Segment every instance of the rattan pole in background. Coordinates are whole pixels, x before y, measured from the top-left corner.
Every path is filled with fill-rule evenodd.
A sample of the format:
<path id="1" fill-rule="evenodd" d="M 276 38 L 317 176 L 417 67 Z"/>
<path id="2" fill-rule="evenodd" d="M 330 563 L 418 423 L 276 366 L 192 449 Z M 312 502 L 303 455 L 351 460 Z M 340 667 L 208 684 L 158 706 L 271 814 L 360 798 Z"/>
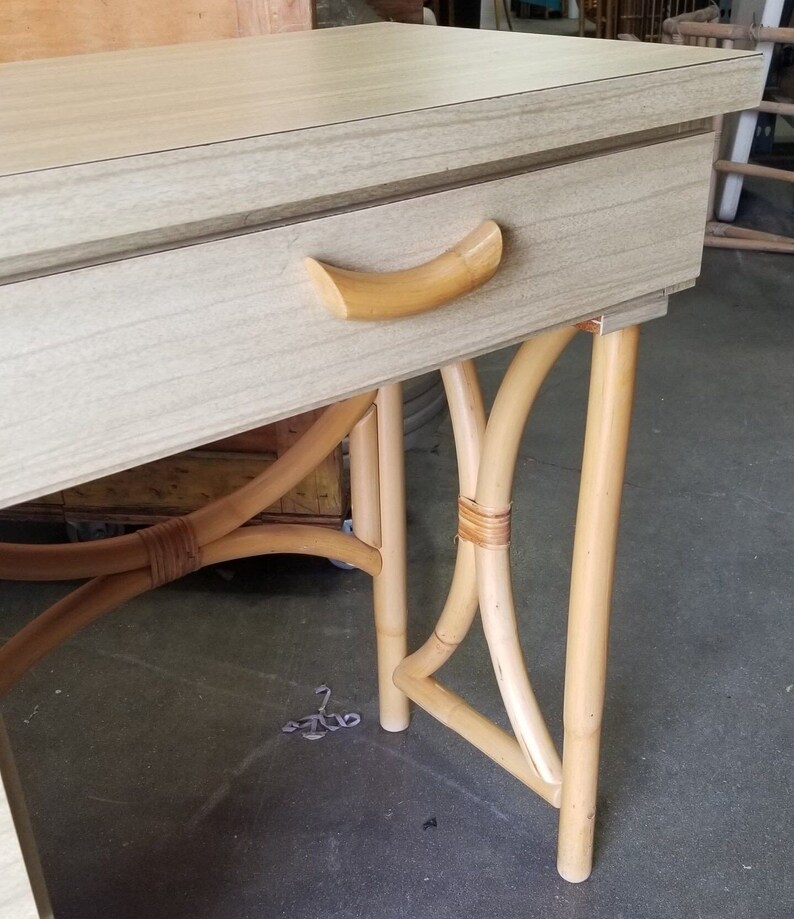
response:
<path id="1" fill-rule="evenodd" d="M 794 254 L 794 239 L 772 240 L 760 235 L 760 231 L 749 231 L 739 232 L 738 227 L 735 236 L 711 234 L 707 235 L 704 243 L 706 247 L 785 254 Z M 758 239 L 751 236 L 753 232 L 759 233 Z"/>

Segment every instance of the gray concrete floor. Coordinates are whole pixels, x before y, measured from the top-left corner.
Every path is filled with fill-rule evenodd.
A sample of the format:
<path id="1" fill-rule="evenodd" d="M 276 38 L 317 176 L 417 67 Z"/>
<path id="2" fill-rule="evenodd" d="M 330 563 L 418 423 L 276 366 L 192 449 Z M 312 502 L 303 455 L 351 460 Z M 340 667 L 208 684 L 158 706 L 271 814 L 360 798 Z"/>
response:
<path id="1" fill-rule="evenodd" d="M 207 570 L 137 601 L 86 630 L 34 669 L 5 699 L 2 708 L 17 754 L 58 919 L 174 919 L 455 917 L 656 919 L 794 916 L 794 797 L 791 790 L 794 723 L 794 475 L 792 262 L 784 257 L 707 251 L 700 287 L 674 298 L 669 318 L 649 325 L 644 333 L 616 583 L 594 875 L 580 887 L 563 883 L 555 872 L 555 812 L 422 711 L 401 736 L 378 728 L 369 584 L 365 576 L 306 559 L 253 560 L 231 566 L 232 581 Z M 524 440 L 519 467 L 513 561 L 525 648 L 540 701 L 559 741 L 566 597 L 588 366 L 588 338 L 582 335 L 552 374 Z M 454 554 L 455 478 L 450 430 L 446 424 L 409 456 L 411 646 L 425 638 L 443 601 Z M 504 723 L 479 624 L 444 677 L 485 712 Z M 282 723 L 313 708 L 313 687 L 330 682 L 337 705 L 363 713 L 361 726 L 314 743 L 279 733 Z M 7 636 L 67 589 L 65 584 L 2 584 L 0 634 Z M 500 353 L 480 362 L 485 387 L 492 392 L 509 355 Z"/>

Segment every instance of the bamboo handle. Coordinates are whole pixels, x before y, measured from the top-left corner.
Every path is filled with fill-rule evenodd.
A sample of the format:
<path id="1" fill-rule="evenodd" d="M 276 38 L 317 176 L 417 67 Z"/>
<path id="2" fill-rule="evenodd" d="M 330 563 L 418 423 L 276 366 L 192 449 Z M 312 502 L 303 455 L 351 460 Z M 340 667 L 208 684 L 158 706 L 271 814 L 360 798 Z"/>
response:
<path id="1" fill-rule="evenodd" d="M 382 273 L 354 271 L 338 268 L 307 257 L 305 262 L 309 275 L 327 309 L 335 316 L 345 319 L 374 321 L 401 318 L 429 311 L 471 291 L 489 280 L 497 270 L 502 256 L 502 234 L 496 223 L 487 219 L 451 249 L 427 263 L 410 269 Z"/>

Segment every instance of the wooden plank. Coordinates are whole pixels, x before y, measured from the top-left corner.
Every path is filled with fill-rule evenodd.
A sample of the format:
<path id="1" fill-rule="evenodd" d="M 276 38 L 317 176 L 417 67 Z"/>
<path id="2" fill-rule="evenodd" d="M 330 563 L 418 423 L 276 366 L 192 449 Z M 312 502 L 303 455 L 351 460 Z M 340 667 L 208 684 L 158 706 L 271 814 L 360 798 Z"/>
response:
<path id="1" fill-rule="evenodd" d="M 172 516 L 190 512 L 230 493 L 253 479 L 275 462 L 275 455 L 193 451 L 159 460 L 67 489 L 61 493 L 64 518 L 76 519 L 76 512 L 84 518 L 103 519 L 107 516 Z M 319 467 L 275 504 L 263 511 L 263 515 L 318 516 L 327 515 L 340 519 L 342 513 L 341 477 L 339 473 L 339 460 L 334 458 Z"/>
<path id="2" fill-rule="evenodd" d="M 193 42 L 203 42 L 312 28 L 314 24 L 313 3 L 309 0 L 167 0 L 78 0 L 4 0 L 0 7 L 0 62 L 29 60 L 70 55 L 116 51 Z"/>
<path id="3" fill-rule="evenodd" d="M 73 487 L 63 492 L 65 516 L 70 517 L 70 510 L 76 508 L 86 515 L 95 512 L 100 520 L 102 511 L 112 509 L 119 513 L 126 513 L 176 515 L 191 511 L 231 492 L 250 481 L 275 461 L 275 457 L 261 457 L 244 454 L 207 453 L 197 451 L 163 459 Z M 278 503 L 272 508 L 276 513 L 282 510 Z"/>
<path id="4" fill-rule="evenodd" d="M 0 919 L 52 919 L 52 914 L 15 764 L 12 755 L 5 727 L 0 718 Z"/>
<path id="5" fill-rule="evenodd" d="M 320 504 L 318 494 L 322 488 L 317 481 L 317 474 L 315 470 L 303 483 L 282 497 L 281 504 L 282 513 L 292 513 L 319 514 Z M 311 425 L 311 418 L 306 415 L 299 415 L 277 424 L 277 434 L 279 442 L 279 455 L 285 453 L 290 444 L 295 442 Z"/>
<path id="6" fill-rule="evenodd" d="M 313 0 L 237 0 L 238 32 L 239 36 L 250 36 L 291 32 L 315 28 L 315 9 Z"/>
<path id="7" fill-rule="evenodd" d="M 574 38 L 436 28 L 394 23 L 375 23 L 346 28 L 287 34 L 6 64 L 0 68 L 0 175 L 270 135 L 516 95 L 534 94 L 534 114 L 547 118 L 545 91 L 567 89 L 564 100 L 576 106 L 566 114 L 569 125 L 575 124 L 583 108 L 575 103 L 584 86 L 645 76 L 647 128 L 760 102 L 760 60 L 752 53 L 660 45 L 584 42 Z M 687 108 L 689 90 L 681 91 L 680 79 L 695 67 L 702 115 L 681 114 L 665 123 L 659 110 L 668 91 Z M 625 120 L 643 103 L 626 88 L 600 85 L 599 92 L 613 88 L 622 94 L 624 114 L 608 128 L 612 134 L 626 133 Z M 737 85 L 725 90 L 718 82 L 729 73 L 743 73 Z M 598 98 L 591 100 L 600 118 Z"/>
<path id="8" fill-rule="evenodd" d="M 7 286 L 0 288 L 0 427 L 15 449 L 0 455 L 0 506 L 15 503 L 325 404 L 390 381 L 410 377 L 460 357 L 489 351 L 547 328 L 588 318 L 617 303 L 694 278 L 699 272 L 713 136 L 699 135 L 370 209 Z M 505 230 L 505 258 L 494 280 L 446 308 L 398 322 L 354 323 L 333 319 L 319 303 L 301 264 L 304 255 L 355 269 L 386 270 L 421 263 L 458 241 L 484 218 L 492 218 Z"/>
<path id="9" fill-rule="evenodd" d="M 276 424 L 263 426 L 255 429 L 215 441 L 202 446 L 203 450 L 212 451 L 253 453 L 277 455 L 277 427 L 285 422 L 277 422 Z"/>
<path id="10" fill-rule="evenodd" d="M 322 517 L 344 517 L 350 509 L 349 502 L 349 493 L 344 486 L 345 480 L 342 453 L 341 449 L 332 454 L 324 463 L 317 467 L 314 472 L 315 482 L 315 491 L 318 513 Z"/>
<path id="11" fill-rule="evenodd" d="M 0 61 L 16 61 L 190 42 L 196 42 L 235 37 L 238 33 L 237 9 L 234 0 L 168 0 L 167 4 L 159 0 L 33 0 L 4 0 L 0 7 Z"/>

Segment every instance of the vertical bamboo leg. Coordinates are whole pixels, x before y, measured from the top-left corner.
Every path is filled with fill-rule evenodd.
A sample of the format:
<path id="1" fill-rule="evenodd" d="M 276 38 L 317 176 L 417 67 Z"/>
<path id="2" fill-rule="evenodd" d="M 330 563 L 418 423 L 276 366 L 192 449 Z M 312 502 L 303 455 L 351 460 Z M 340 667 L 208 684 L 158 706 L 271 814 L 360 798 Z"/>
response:
<path id="1" fill-rule="evenodd" d="M 373 582 L 381 726 L 387 731 L 401 731 L 409 726 L 409 702 L 407 696 L 394 685 L 393 676 L 395 669 L 407 655 L 407 595 L 405 483 L 402 407 L 402 388 L 398 383 L 380 389 L 376 402 L 378 450 L 378 465 L 382 570 Z"/>
<path id="2" fill-rule="evenodd" d="M 357 537 L 371 546 L 380 549 L 382 542 L 381 533 L 379 471 L 377 422 L 377 410 L 374 405 L 350 432 L 349 441 L 350 476 L 353 531 Z"/>
<path id="3" fill-rule="evenodd" d="M 582 470 L 572 568 L 565 680 L 563 773 L 558 852 L 558 870 L 564 879 L 579 883 L 591 873 L 600 736 L 606 671 L 608 628 L 617 535 L 635 375 L 639 328 L 633 327 L 603 336 L 595 336 Z"/>

